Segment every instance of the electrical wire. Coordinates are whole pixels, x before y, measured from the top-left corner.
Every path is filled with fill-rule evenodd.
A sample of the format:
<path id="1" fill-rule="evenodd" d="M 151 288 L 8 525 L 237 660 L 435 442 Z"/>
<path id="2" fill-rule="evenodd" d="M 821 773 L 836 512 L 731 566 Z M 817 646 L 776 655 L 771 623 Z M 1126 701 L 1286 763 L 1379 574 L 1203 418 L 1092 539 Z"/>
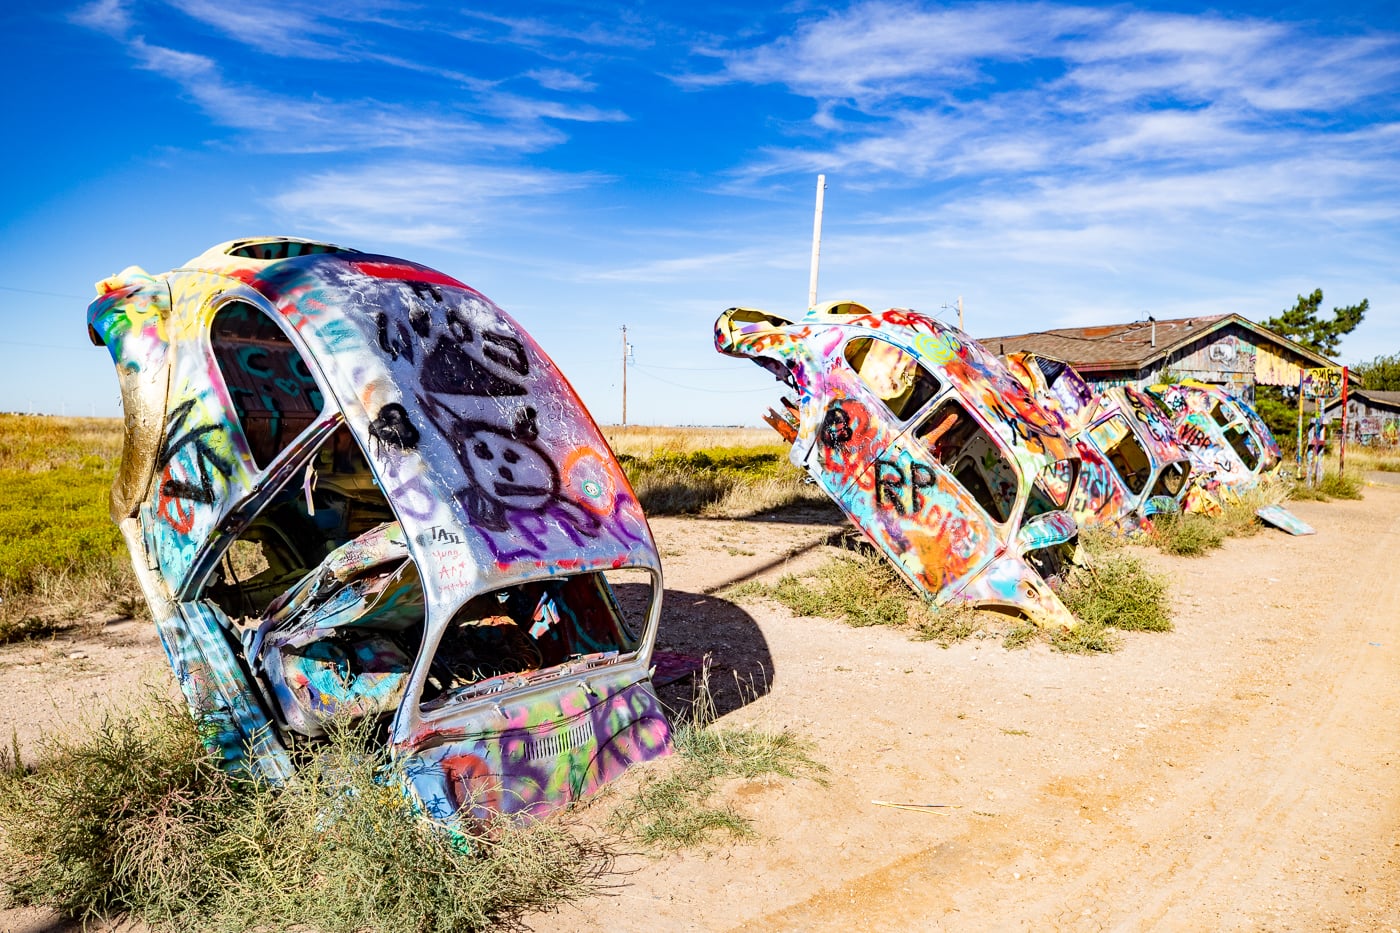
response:
<path id="1" fill-rule="evenodd" d="M 771 393 L 777 386 L 768 388 L 752 389 L 718 389 L 706 387 L 699 387 L 686 385 L 662 378 L 652 373 L 640 370 L 640 374 L 662 383 L 690 391 L 723 394 L 742 394 Z"/>

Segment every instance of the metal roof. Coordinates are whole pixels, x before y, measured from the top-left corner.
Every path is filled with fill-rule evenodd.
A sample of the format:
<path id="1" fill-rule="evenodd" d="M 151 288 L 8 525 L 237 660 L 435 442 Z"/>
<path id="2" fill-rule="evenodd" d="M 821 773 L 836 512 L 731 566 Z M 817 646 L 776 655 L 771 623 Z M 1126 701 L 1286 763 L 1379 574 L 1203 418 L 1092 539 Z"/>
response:
<path id="1" fill-rule="evenodd" d="M 1335 362 L 1236 314 L 1221 314 L 1162 320 L 1154 322 L 1142 321 L 1110 325 L 1064 328 L 1014 335 L 979 338 L 979 342 L 995 353 L 1030 352 L 1066 361 L 1084 373 L 1118 370 L 1139 370 L 1158 360 L 1169 357 L 1174 351 L 1230 324 L 1237 324 L 1291 354 L 1300 357 L 1315 366 L 1336 366 Z"/>

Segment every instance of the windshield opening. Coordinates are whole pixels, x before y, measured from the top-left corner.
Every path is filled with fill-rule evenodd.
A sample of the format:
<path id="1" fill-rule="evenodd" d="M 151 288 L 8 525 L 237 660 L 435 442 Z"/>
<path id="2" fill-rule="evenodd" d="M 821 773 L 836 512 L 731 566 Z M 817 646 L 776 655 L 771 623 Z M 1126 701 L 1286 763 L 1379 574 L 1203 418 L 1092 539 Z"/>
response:
<path id="1" fill-rule="evenodd" d="M 631 568 L 530 581 L 477 596 L 459 610 L 445 631 L 430 665 L 422 701 L 423 712 L 438 710 L 455 701 L 510 687 L 513 675 L 526 676 L 573 662 L 609 659 L 638 649 L 656 593 L 652 572 Z"/>
<path id="2" fill-rule="evenodd" d="M 1072 494 L 1080 470 L 1080 461 L 1072 458 L 1055 462 L 1045 467 L 1032 486 L 1023 520 L 1028 520 L 1036 516 L 1065 508 Z"/>
<path id="3" fill-rule="evenodd" d="M 291 731 L 309 736 L 320 736 L 332 718 L 385 717 L 397 708 L 422 639 L 425 614 L 422 584 L 403 535 L 358 443 L 343 424 L 308 458 L 306 467 L 257 514 L 224 554 L 203 596 L 231 621 L 251 671 L 266 673 L 277 718 Z"/>
<path id="4" fill-rule="evenodd" d="M 1260 454 L 1257 443 L 1252 435 L 1240 425 L 1236 426 L 1225 431 L 1225 436 L 1230 445 L 1241 459 L 1248 470 L 1254 471 L 1260 462 Z"/>
<path id="5" fill-rule="evenodd" d="M 1090 436 L 1116 470 L 1129 490 L 1135 495 L 1142 493 L 1151 477 L 1152 468 L 1149 456 L 1134 434 L 1128 421 L 1121 413 L 1115 413 L 1090 429 Z"/>
<path id="6" fill-rule="evenodd" d="M 1183 489 L 1189 473 L 1189 463 L 1185 461 L 1177 461 L 1164 467 L 1151 493 L 1152 496 L 1166 495 L 1175 498 Z"/>
<path id="7" fill-rule="evenodd" d="M 230 302 L 219 309 L 212 320 L 210 337 L 213 353 L 253 457 L 258 467 L 266 467 L 316 418 L 325 403 L 322 394 L 306 362 L 276 322 L 262 310 L 244 302 Z"/>
<path id="8" fill-rule="evenodd" d="M 869 337 L 857 337 L 848 341 L 845 347 L 845 358 L 861 379 L 899 420 L 906 420 L 919 411 L 941 388 L 941 383 L 910 354 L 888 342 Z"/>

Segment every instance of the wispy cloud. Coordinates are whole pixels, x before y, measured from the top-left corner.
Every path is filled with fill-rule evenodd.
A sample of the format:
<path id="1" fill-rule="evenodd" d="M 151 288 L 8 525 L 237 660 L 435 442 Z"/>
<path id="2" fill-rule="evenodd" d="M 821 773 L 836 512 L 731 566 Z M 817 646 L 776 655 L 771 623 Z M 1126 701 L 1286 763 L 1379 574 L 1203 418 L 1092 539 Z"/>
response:
<path id="1" fill-rule="evenodd" d="M 560 173 L 524 168 L 417 161 L 397 161 L 313 174 L 271 199 L 272 209 L 296 225 L 351 239 L 397 242 L 450 249 L 471 243 L 482 244 L 514 215 L 548 205 L 550 196 L 606 181 L 597 175 Z"/>
<path id="2" fill-rule="evenodd" d="M 96 0 L 81 7 L 72 13 L 68 19 L 75 24 L 114 36 L 124 36 L 132 26 L 132 18 L 126 0 Z"/>
<path id="3" fill-rule="evenodd" d="M 320 59 L 347 58 L 353 37 L 326 19 L 327 11 L 336 8 L 318 5 L 315 11 L 301 9 L 294 2 L 251 0 L 229 3 L 216 0 L 165 0 L 176 10 L 219 31 L 229 37 L 268 55 Z"/>
<path id="4" fill-rule="evenodd" d="M 463 40 L 477 42 L 504 42 L 534 51 L 549 57 L 560 57 L 578 53 L 579 48 L 560 48 L 557 40 L 565 40 L 579 47 L 627 49 L 644 49 L 655 43 L 650 28 L 633 16 L 622 11 L 617 22 L 605 27 L 585 12 L 577 22 L 569 23 L 543 17 L 509 17 L 471 9 L 461 9 L 460 15 L 477 23 L 478 27 L 459 30 L 454 34 Z"/>
<path id="5" fill-rule="evenodd" d="M 1110 19 L 1111 13 L 1085 8 L 1030 4 L 986 3 L 953 8 L 926 9 L 910 3 L 870 2 L 800 24 L 792 34 L 750 49 L 700 49 L 699 54 L 720 60 L 723 70 L 711 74 L 697 73 L 678 80 L 702 86 L 735 81 L 784 84 L 798 94 L 819 99 L 845 99 L 868 107 L 903 95 L 932 99 L 944 96 L 949 87 L 986 80 L 987 63 L 1026 60 L 1042 54 L 1056 43 Z"/>
<path id="6" fill-rule="evenodd" d="M 1355 126 L 1376 134 L 1378 113 L 1394 117 L 1395 92 L 1400 89 L 1400 35 L 1333 34 L 1305 24 L 1259 18 L 1155 13 L 1124 7 L 1090 8 L 1042 3 L 989 2 L 949 8 L 878 0 L 802 20 L 789 34 L 758 45 L 704 50 L 700 55 L 721 65 L 691 84 L 777 84 L 814 105 L 811 121 L 785 145 L 765 146 L 720 189 L 739 195 L 800 175 L 832 171 L 853 187 L 923 188 L 943 212 L 964 205 L 1000 214 L 1006 223 L 1030 223 L 1062 208 L 1086 216 L 1137 217 L 1139 222 L 1254 203 L 1254 195 L 1312 203 L 1325 191 L 1350 210 L 1369 186 L 1390 186 L 1400 164 L 1394 149 L 1365 144 Z"/>
<path id="7" fill-rule="evenodd" d="M 790 271 L 802 269 L 806 258 L 800 248 L 774 248 L 774 243 L 737 250 L 702 253 L 649 261 L 633 265 L 599 269 L 580 274 L 580 279 L 613 282 L 642 282 L 649 283 L 695 281 L 702 278 L 708 280 L 718 275 L 734 275 L 741 270 L 744 275 L 757 269 Z"/>
<path id="8" fill-rule="evenodd" d="M 255 87 L 237 85 L 225 80 L 218 65 L 209 57 L 153 45 L 139 38 L 128 41 L 128 49 L 141 66 L 178 82 L 186 93 L 216 123 L 250 133 L 248 147 L 266 151 L 301 153 L 375 149 L 438 151 L 470 146 L 475 150 L 536 150 L 560 141 L 562 134 L 536 121 L 485 124 L 442 108 L 390 104 L 369 99 L 337 101 L 276 95 Z"/>
<path id="9" fill-rule="evenodd" d="M 547 89 L 559 91 L 576 91 L 585 92 L 592 91 L 597 88 L 597 84 L 586 77 L 573 72 L 555 68 L 545 68 L 526 72 L 525 76 Z"/>

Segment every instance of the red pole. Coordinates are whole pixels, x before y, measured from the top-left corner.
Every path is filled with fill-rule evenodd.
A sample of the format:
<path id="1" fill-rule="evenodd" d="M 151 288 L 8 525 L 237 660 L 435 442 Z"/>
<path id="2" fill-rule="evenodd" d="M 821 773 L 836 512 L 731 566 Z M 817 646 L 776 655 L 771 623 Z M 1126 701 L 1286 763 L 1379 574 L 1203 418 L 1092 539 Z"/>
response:
<path id="1" fill-rule="evenodd" d="M 1341 437 L 1339 447 L 1339 475 L 1344 471 L 1345 449 L 1347 430 L 1348 375 L 1348 368 L 1344 366 L 1342 372 L 1342 381 L 1341 402 L 1342 406 Z"/>
<path id="2" fill-rule="evenodd" d="M 1301 367 L 1298 388 L 1298 404 L 1297 437 L 1295 460 L 1296 464 L 1301 468 L 1304 458 L 1303 443 L 1304 405 L 1305 405 L 1303 392 L 1305 375 Z"/>

